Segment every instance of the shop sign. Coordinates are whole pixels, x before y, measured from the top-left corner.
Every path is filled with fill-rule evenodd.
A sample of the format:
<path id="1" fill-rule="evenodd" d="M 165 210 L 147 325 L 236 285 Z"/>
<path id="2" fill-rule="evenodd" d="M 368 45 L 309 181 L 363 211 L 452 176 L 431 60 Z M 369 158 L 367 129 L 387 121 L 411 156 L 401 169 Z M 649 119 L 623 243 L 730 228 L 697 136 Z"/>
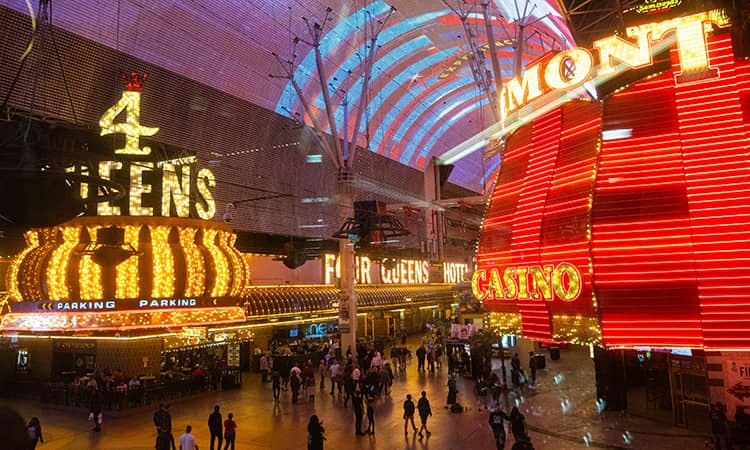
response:
<path id="1" fill-rule="evenodd" d="M 29 301 L 12 303 L 11 312 L 23 312 L 32 313 L 47 312 L 52 313 L 86 311 L 96 312 L 101 311 L 127 311 L 142 310 L 200 308 L 219 306 L 236 306 L 236 301 L 228 298 L 202 299 L 132 299 L 89 301 Z"/>
<path id="2" fill-rule="evenodd" d="M 227 366 L 230 367 L 235 367 L 235 368 L 240 366 L 240 345 L 237 343 L 227 344 Z"/>
<path id="3" fill-rule="evenodd" d="M 311 323 L 304 328 L 303 336 L 306 338 L 323 338 L 337 333 L 338 329 L 336 323 L 332 322 L 322 322 L 318 323 Z"/>
<path id="4" fill-rule="evenodd" d="M 131 72 L 129 78 L 124 75 L 126 87 L 117 103 L 109 108 L 101 117 L 99 121 L 102 136 L 109 135 L 124 136 L 124 145 L 114 150 L 115 155 L 124 155 L 127 159 L 122 160 L 100 161 L 94 166 L 71 167 L 66 171 L 88 176 L 93 172 L 104 180 L 123 181 L 126 189 L 124 201 L 96 203 L 96 209 L 98 216 L 112 216 L 123 215 L 123 209 L 127 209 L 126 216 L 157 216 L 198 217 L 202 219 L 212 219 L 216 211 L 215 201 L 211 190 L 217 184 L 213 172 L 207 168 L 195 169 L 191 166 L 196 160 L 195 156 L 182 157 L 154 162 L 150 146 L 141 146 L 140 138 L 157 135 L 159 128 L 145 126 L 140 123 L 141 101 L 141 86 L 147 77 Z M 85 200 L 92 194 L 96 198 L 96 192 L 90 192 L 88 183 L 80 182 L 80 197 Z M 121 115 L 125 118 L 122 122 L 114 122 Z"/>
<path id="5" fill-rule="evenodd" d="M 750 359 L 733 358 L 724 359 L 724 368 L 723 372 L 725 380 L 724 385 L 726 392 L 725 396 L 727 408 L 727 414 L 730 420 L 734 420 L 734 415 L 737 406 L 744 407 L 750 407 Z"/>
<path id="6" fill-rule="evenodd" d="M 506 82 L 500 94 L 501 118 L 513 112 L 550 91 L 566 91 L 578 87 L 593 77 L 610 76 L 627 69 L 642 68 L 653 64 L 654 44 L 673 34 L 677 42 L 680 65 L 682 71 L 677 77 L 678 82 L 694 80 L 718 75 L 717 70 L 709 67 L 708 56 L 707 35 L 710 30 L 710 24 L 722 27 L 729 26 L 729 20 L 724 10 L 712 10 L 706 12 L 659 22 L 630 27 L 626 28 L 626 35 L 630 40 L 615 35 L 593 42 L 594 48 L 598 53 L 598 67 L 590 50 L 578 46 L 560 52 L 526 68 L 523 76 L 514 78 Z"/>
<path id="7" fill-rule="evenodd" d="M 179 336 L 184 337 L 190 337 L 207 338 L 207 327 L 183 327 L 179 335 Z"/>
<path id="8" fill-rule="evenodd" d="M 96 352 L 96 341 L 53 341 L 52 348 L 53 352 L 70 353 L 87 353 L 91 354 Z"/>
<path id="9" fill-rule="evenodd" d="M 472 278 L 472 290 L 475 297 L 480 300 L 526 300 L 553 301 L 557 299 L 567 302 L 574 301 L 580 296 L 583 286 L 583 278 L 579 270 L 574 264 L 563 262 L 555 266 L 551 265 L 537 266 L 517 266 L 507 267 L 502 270 L 496 268 L 476 270 Z"/>

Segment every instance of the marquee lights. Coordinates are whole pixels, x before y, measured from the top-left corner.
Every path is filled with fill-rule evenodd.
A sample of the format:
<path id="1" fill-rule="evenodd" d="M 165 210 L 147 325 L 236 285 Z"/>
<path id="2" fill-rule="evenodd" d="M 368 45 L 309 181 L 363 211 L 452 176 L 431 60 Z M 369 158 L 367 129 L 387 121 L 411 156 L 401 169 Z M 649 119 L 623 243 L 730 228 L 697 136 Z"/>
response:
<path id="1" fill-rule="evenodd" d="M 34 230 L 27 232 L 27 246 L 11 262 L 8 277 L 9 292 L 14 301 L 56 301 L 60 300 L 85 301 L 103 300 L 103 285 L 114 285 L 114 293 L 107 294 L 117 299 L 190 297 L 204 298 L 216 292 L 215 297 L 238 294 L 249 278 L 248 265 L 234 246 L 235 237 L 227 224 L 191 219 L 124 217 L 102 219 L 94 217 L 81 217 L 54 228 Z M 124 241 L 138 252 L 118 264 L 110 271 L 105 271 L 88 255 L 75 251 L 85 246 L 106 221 L 106 226 L 115 226 L 124 229 Z M 218 270 L 207 271 L 206 267 L 217 267 Z M 184 264 L 176 265 L 177 256 Z M 40 289 L 46 284 L 47 290 Z"/>
<path id="2" fill-rule="evenodd" d="M 0 324 L 0 329 L 11 331 L 69 331 L 82 330 L 105 331 L 136 329 L 163 328 L 174 326 L 183 326 L 232 323 L 246 320 L 244 309 L 240 307 L 218 307 L 216 308 L 169 309 L 142 311 L 113 311 L 105 312 L 75 311 L 57 312 L 52 314 L 38 313 L 9 313 L 2 317 Z"/>
<path id="3" fill-rule="evenodd" d="M 750 246 L 750 230 L 747 225 L 750 214 L 750 161 L 747 157 L 748 129 L 745 100 L 750 93 L 750 63 L 733 56 L 730 34 L 710 35 L 708 28 L 728 23 L 722 14 L 711 12 L 627 30 L 633 42 L 615 38 L 597 48 L 609 50 L 600 72 L 620 62 L 633 67 L 651 62 L 644 48 L 673 29 L 679 45 L 670 50 L 672 68 L 617 90 L 599 104 L 591 101 L 588 113 L 580 100 L 561 105 L 563 125 L 558 140 L 549 134 L 558 120 L 551 111 L 515 131 L 508 139 L 503 164 L 483 223 L 474 278 L 474 292 L 494 314 L 521 316 L 521 334 L 538 339 L 600 345 L 615 348 L 642 346 L 715 350 L 745 350 L 750 348 L 750 264 L 746 264 Z M 549 261 L 567 261 L 581 271 L 581 302 L 555 302 L 525 299 L 521 281 L 512 276 L 525 275 L 527 295 L 546 296 L 545 282 L 534 286 L 532 268 L 539 279 L 549 277 Z M 514 286 L 504 280 L 506 268 L 527 268 L 509 271 Z M 548 157 L 559 161 L 546 167 Z M 533 228 L 540 215 L 542 226 Z M 549 143 L 559 140 L 559 149 Z M 613 130 L 602 136 L 602 129 Z"/>
<path id="4" fill-rule="evenodd" d="M 682 72 L 677 77 L 678 82 L 685 81 L 717 73 L 708 65 L 707 35 L 711 30 L 710 25 L 725 27 L 730 23 L 723 9 L 701 13 L 657 23 L 653 23 L 627 28 L 627 36 L 635 39 L 636 44 L 615 36 L 597 40 L 593 44 L 599 55 L 600 65 L 596 75 L 611 75 L 618 71 L 620 67 L 637 68 L 652 64 L 652 44 L 661 40 L 670 32 L 675 32 Z M 560 52 L 546 62 L 540 62 L 528 67 L 521 79 L 513 78 L 506 83 L 500 94 L 500 111 L 503 118 L 542 95 L 547 90 L 569 90 L 581 85 L 594 74 L 594 57 L 587 49 L 575 47 Z M 621 62 L 624 66 L 614 66 L 615 61 Z M 543 78 L 539 75 L 544 64 Z"/>

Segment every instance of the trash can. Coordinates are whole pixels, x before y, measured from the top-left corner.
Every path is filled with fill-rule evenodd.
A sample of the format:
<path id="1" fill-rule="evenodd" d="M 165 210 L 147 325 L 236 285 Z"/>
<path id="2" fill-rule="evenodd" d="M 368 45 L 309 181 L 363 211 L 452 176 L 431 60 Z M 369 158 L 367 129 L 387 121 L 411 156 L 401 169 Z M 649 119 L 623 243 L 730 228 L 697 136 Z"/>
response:
<path id="1" fill-rule="evenodd" d="M 546 359 L 544 354 L 537 354 L 533 357 L 535 358 L 536 368 L 539 369 L 544 369 L 546 366 Z"/>
<path id="2" fill-rule="evenodd" d="M 551 360 L 556 361 L 560 359 L 560 348 L 558 347 L 552 347 L 548 350 L 550 351 L 550 356 Z"/>

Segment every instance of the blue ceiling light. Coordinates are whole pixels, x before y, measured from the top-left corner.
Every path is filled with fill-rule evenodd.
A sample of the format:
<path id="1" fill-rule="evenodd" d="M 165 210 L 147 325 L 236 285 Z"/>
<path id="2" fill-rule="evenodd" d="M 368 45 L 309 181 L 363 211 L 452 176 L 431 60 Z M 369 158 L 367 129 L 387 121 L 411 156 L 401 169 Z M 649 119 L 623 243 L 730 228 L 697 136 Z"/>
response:
<path id="1" fill-rule="evenodd" d="M 356 11 L 351 15 L 347 17 L 324 35 L 320 42 L 320 52 L 324 60 L 332 50 L 345 41 L 351 35 L 357 31 L 359 26 L 366 20 L 370 20 L 387 13 L 392 7 L 381 0 L 377 0 L 366 7 Z M 303 88 L 311 78 L 312 74 L 316 72 L 315 52 L 311 49 L 297 67 L 294 74 L 295 81 Z M 283 104 L 283 99 L 292 98 L 298 101 L 296 93 L 290 80 L 286 85 L 282 93 L 279 97 L 275 110 L 279 114 L 284 115 L 288 115 L 284 108 L 288 106 Z"/>
<path id="2" fill-rule="evenodd" d="M 432 43 L 425 35 L 420 35 L 387 53 L 377 60 L 376 67 L 381 68 L 395 67 L 403 60 L 408 58 L 432 45 Z M 365 81 L 360 77 L 349 89 L 347 95 L 350 107 L 350 111 L 357 106 L 361 95 L 362 86 Z M 375 86 L 380 78 L 383 76 L 383 70 L 378 70 L 374 67 L 371 77 L 370 86 Z M 335 120 L 337 124 L 337 129 L 341 129 L 343 122 L 343 108 L 337 108 L 335 112 Z M 322 96 L 318 97 L 320 101 L 319 107 L 325 107 L 322 103 Z M 365 126 L 363 123 L 360 131 L 364 131 Z"/>
<path id="3" fill-rule="evenodd" d="M 418 145 L 437 122 L 441 120 L 442 118 L 467 101 L 478 98 L 478 96 L 480 101 L 483 98 L 472 88 L 450 98 L 450 102 L 446 106 L 438 115 L 428 115 L 422 114 L 435 104 L 426 105 L 422 113 L 417 119 L 422 119 L 422 124 L 417 120 L 408 123 L 408 130 L 415 129 L 414 133 L 408 140 L 408 144 L 401 153 L 400 160 L 403 164 L 408 164 L 412 157 Z M 463 88 L 474 86 L 473 79 L 469 78 L 469 83 Z"/>
<path id="4" fill-rule="evenodd" d="M 436 142 L 442 135 L 452 127 L 454 123 L 473 111 L 482 107 L 481 101 L 483 97 L 475 95 L 471 96 L 478 99 L 457 113 L 452 115 L 448 120 L 443 121 L 442 125 L 431 135 L 426 143 L 420 147 L 423 147 L 418 157 L 426 157 L 429 153 Z M 432 118 L 427 120 L 420 128 L 419 132 L 421 139 L 412 138 L 407 147 L 401 156 L 400 161 L 405 164 L 409 164 L 412 156 L 424 137 L 440 120 L 436 118 Z M 455 103 L 445 110 L 449 112 L 466 104 L 464 103 Z"/>

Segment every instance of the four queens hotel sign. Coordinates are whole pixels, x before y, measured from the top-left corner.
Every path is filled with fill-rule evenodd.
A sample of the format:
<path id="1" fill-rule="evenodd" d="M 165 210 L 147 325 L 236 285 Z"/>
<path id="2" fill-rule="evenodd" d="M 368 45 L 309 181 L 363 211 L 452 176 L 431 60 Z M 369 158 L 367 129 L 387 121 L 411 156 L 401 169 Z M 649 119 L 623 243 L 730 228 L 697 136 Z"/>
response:
<path id="1" fill-rule="evenodd" d="M 709 66 L 706 36 L 712 26 L 727 26 L 729 22 L 724 10 L 714 10 L 698 14 L 627 28 L 627 40 L 617 35 L 594 41 L 594 48 L 598 53 L 598 67 L 592 52 L 584 48 L 576 47 L 556 53 L 550 58 L 527 67 L 522 78 L 513 78 L 504 85 L 500 95 L 501 114 L 503 118 L 546 93 L 552 91 L 565 91 L 578 87 L 593 77 L 605 77 L 612 76 L 623 70 L 644 67 L 653 64 L 652 44 L 664 39 L 672 33 L 677 41 L 682 72 L 676 76 L 678 82 L 700 79 L 716 75 L 717 71 Z"/>

